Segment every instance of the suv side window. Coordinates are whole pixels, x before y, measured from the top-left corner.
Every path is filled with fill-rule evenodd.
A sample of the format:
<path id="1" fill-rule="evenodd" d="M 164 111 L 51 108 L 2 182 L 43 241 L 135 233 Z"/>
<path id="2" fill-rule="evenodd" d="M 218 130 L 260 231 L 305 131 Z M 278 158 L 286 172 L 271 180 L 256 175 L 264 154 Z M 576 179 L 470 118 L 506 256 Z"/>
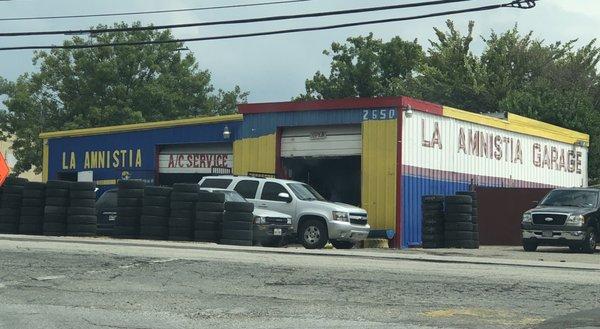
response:
<path id="1" fill-rule="evenodd" d="M 210 188 L 217 188 L 224 189 L 228 187 L 231 183 L 233 179 L 223 179 L 213 178 L 210 178 L 206 179 L 202 182 L 201 187 Z"/>
<path id="2" fill-rule="evenodd" d="M 254 199 L 256 198 L 256 194 L 259 184 L 259 182 L 254 180 L 242 180 L 238 182 L 234 188 L 234 190 L 247 199 Z"/>
<path id="3" fill-rule="evenodd" d="M 280 201 L 284 202 L 288 200 L 279 197 L 278 194 L 283 193 L 288 193 L 288 192 L 281 184 L 272 182 L 266 182 L 263 187 L 261 198 L 263 200 Z"/>

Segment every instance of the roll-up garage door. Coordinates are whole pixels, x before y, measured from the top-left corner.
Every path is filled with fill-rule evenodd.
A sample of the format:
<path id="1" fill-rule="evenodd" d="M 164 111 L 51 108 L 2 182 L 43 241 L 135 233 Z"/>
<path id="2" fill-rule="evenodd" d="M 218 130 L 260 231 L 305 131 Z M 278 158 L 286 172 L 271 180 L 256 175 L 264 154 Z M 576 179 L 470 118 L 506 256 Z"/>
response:
<path id="1" fill-rule="evenodd" d="M 233 168 L 233 159 L 232 144 L 228 143 L 214 143 L 212 144 L 196 144 L 172 145 L 162 146 L 159 155 L 159 172 L 167 174 L 211 174 L 217 168 Z"/>
<path id="2" fill-rule="evenodd" d="M 362 149 L 361 125 L 346 125 L 344 126 L 318 126 L 285 128 L 283 131 L 281 145 L 281 157 L 328 157 L 351 156 L 361 155 Z"/>

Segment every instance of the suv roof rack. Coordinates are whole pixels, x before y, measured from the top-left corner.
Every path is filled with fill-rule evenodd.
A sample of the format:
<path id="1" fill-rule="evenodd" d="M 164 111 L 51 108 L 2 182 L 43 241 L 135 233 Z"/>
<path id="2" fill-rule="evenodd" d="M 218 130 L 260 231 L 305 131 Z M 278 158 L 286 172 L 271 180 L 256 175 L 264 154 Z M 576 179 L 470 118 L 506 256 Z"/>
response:
<path id="1" fill-rule="evenodd" d="M 275 173 L 270 173 L 252 172 L 248 172 L 247 176 L 257 178 L 277 178 Z"/>

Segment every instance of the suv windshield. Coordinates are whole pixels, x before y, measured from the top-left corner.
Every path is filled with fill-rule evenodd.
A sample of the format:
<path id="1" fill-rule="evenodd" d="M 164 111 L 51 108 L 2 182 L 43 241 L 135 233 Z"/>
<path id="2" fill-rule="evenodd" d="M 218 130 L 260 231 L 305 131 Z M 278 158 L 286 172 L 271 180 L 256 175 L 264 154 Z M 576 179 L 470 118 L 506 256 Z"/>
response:
<path id="1" fill-rule="evenodd" d="M 322 197 L 319 193 L 310 186 L 306 184 L 298 183 L 289 183 L 288 186 L 292 191 L 297 198 L 304 201 L 309 201 L 313 200 L 326 201 L 326 199 Z"/>
<path id="2" fill-rule="evenodd" d="M 561 206 L 584 207 L 596 207 L 597 201 L 598 193 L 594 191 L 580 190 L 555 190 L 551 191 L 541 203 L 541 205 L 546 206 Z"/>

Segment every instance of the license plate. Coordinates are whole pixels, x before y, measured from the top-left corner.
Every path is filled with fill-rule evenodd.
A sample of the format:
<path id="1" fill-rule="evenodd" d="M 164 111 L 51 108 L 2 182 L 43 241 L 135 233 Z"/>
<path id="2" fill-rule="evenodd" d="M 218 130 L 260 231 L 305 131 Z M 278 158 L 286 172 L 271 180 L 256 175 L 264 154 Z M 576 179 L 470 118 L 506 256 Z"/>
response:
<path id="1" fill-rule="evenodd" d="M 277 228 L 273 230 L 273 235 L 276 236 L 281 236 L 282 234 L 282 229 Z"/>
<path id="2" fill-rule="evenodd" d="M 115 221 L 117 216 L 118 215 L 109 215 L 108 218 L 109 221 Z"/>
<path id="3" fill-rule="evenodd" d="M 543 237 L 551 237 L 553 236 L 553 232 L 551 231 L 543 231 L 542 234 Z"/>

